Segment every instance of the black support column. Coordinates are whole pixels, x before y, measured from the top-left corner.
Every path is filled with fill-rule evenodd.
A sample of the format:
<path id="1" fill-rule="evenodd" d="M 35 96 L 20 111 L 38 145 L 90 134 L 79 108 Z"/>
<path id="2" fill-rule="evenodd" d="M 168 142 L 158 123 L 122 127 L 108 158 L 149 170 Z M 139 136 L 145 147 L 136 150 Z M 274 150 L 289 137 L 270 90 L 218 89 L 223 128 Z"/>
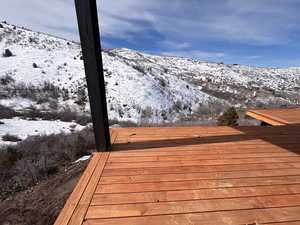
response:
<path id="1" fill-rule="evenodd" d="M 96 0 L 75 0 L 75 4 L 76 8 L 79 31 L 81 43 L 83 57 L 88 90 L 91 111 L 96 143 L 96 147 L 98 151 L 107 151 L 110 146 L 110 138 L 109 129 L 107 108 L 104 77 L 102 58 L 99 27 L 97 12 Z"/>

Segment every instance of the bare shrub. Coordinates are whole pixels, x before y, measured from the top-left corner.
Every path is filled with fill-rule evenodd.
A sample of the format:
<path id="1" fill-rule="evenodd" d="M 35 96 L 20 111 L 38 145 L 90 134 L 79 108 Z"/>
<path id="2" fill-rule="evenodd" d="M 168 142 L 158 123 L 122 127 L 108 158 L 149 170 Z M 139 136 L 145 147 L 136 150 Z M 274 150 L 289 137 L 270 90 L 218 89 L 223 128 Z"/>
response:
<path id="1" fill-rule="evenodd" d="M 16 81 L 9 75 L 6 75 L 0 78 L 0 84 L 3 85 L 7 85 Z"/>
<path id="2" fill-rule="evenodd" d="M 49 93 L 49 97 L 53 97 L 51 98 L 56 99 L 60 97 L 60 92 L 61 92 L 60 88 L 56 86 L 50 82 L 49 81 L 45 81 L 43 84 L 42 88 L 42 92 L 43 90 L 44 92 Z"/>
<path id="3" fill-rule="evenodd" d="M 11 97 L 20 97 L 29 99 L 37 102 L 41 104 L 42 103 L 48 102 L 50 98 L 51 98 L 57 101 L 62 94 L 63 92 L 60 88 L 52 84 L 48 81 L 47 81 L 38 86 L 34 86 L 30 84 L 20 83 L 14 84 L 10 87 L 5 89 L 5 95 Z"/>
<path id="4" fill-rule="evenodd" d="M 0 119 L 10 119 L 14 117 L 19 116 L 19 113 L 14 110 L 2 105 L 0 105 Z"/>
<path id="5" fill-rule="evenodd" d="M 2 55 L 4 57 L 9 57 L 13 56 L 13 54 L 9 49 L 5 49 L 5 50 Z"/>
<path id="6" fill-rule="evenodd" d="M 124 112 L 122 108 L 120 106 L 117 110 L 118 113 L 120 118 L 123 118 L 124 114 Z"/>
<path id="7" fill-rule="evenodd" d="M 1 155 L 0 162 L 0 166 L 1 170 L 4 169 L 10 169 L 15 163 L 18 160 L 22 157 L 21 154 L 22 153 L 17 152 L 17 150 L 11 147 L 6 148 L 8 149 L 2 150 Z"/>
<path id="8" fill-rule="evenodd" d="M 75 160 L 77 158 L 90 153 L 90 150 L 95 148 L 94 139 L 94 133 L 90 127 L 79 132 L 68 134 L 61 134 L 45 136 L 35 136 L 29 137 L 25 140 L 11 147 L 10 146 L 0 150 L 0 199 L 5 198 L 6 194 L 25 189 L 39 181 L 46 178 L 64 168 L 65 164 Z"/>
<path id="9" fill-rule="evenodd" d="M 166 87 L 167 86 L 167 82 L 162 78 L 160 77 L 155 78 L 159 81 L 159 83 L 162 87 Z"/>
<path id="10" fill-rule="evenodd" d="M 6 134 L 3 136 L 2 135 L 2 139 L 3 141 L 14 142 L 18 142 L 22 140 L 23 139 L 18 138 L 16 135 Z"/>
<path id="11" fill-rule="evenodd" d="M 160 114 L 163 119 L 163 120 L 167 120 L 168 119 L 167 114 L 168 113 L 164 110 L 162 110 Z"/>
<path id="12" fill-rule="evenodd" d="M 77 104 L 83 109 L 84 109 L 88 101 L 88 98 L 86 92 L 86 88 L 83 86 L 79 86 L 76 92 L 77 96 L 77 98 L 75 102 Z"/>
<path id="13" fill-rule="evenodd" d="M 131 67 L 143 74 L 147 73 L 145 72 L 145 68 L 142 66 L 138 65 L 134 65 Z"/>
<path id="14" fill-rule="evenodd" d="M 141 110 L 141 120 L 145 120 L 150 119 L 153 114 L 153 109 L 149 106 L 145 107 L 147 108 Z"/>
<path id="15" fill-rule="evenodd" d="M 62 110 L 58 111 L 40 111 L 33 106 L 29 107 L 27 110 L 21 114 L 22 119 L 38 120 L 36 119 L 49 120 L 60 120 L 64 122 L 72 122 L 74 121 L 79 124 L 83 126 L 84 126 L 91 122 L 91 117 L 86 115 L 79 114 L 78 112 L 74 111 L 73 111 L 68 107 L 64 107 Z"/>
<path id="16" fill-rule="evenodd" d="M 70 99 L 69 92 L 67 89 L 63 88 L 62 91 L 63 102 L 64 101 L 66 101 Z"/>
<path id="17" fill-rule="evenodd" d="M 177 111 L 177 113 L 181 111 L 183 106 L 182 107 L 182 102 L 179 100 L 177 100 L 174 104 L 172 108 L 176 113 Z"/>

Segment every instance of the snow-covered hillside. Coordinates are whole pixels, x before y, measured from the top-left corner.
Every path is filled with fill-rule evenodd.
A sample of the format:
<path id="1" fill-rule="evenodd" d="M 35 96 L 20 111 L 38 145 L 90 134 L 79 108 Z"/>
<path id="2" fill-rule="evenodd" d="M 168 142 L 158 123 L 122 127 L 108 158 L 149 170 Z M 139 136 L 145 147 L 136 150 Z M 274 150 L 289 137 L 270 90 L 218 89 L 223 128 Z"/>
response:
<path id="1" fill-rule="evenodd" d="M 103 50 L 103 59 L 105 75 L 109 116 L 111 120 L 152 123 L 171 122 L 183 120 L 208 120 L 218 116 L 229 104 L 240 108 L 261 107 L 274 107 L 296 105 L 296 99 L 300 97 L 300 68 L 263 68 L 207 62 L 188 58 L 155 56 L 127 49 Z M 59 111 L 68 108 L 79 113 L 88 113 L 89 107 L 86 103 L 85 81 L 82 58 L 79 45 L 69 41 L 4 23 L 0 24 L 0 79 L 1 83 L 0 92 L 0 105 L 19 111 L 25 110 L 19 104 L 37 108 L 35 110 L 46 111 L 52 109 Z M 32 96 L 28 96 L 21 90 L 26 89 L 40 89 L 32 91 Z M 9 57 L 1 56 L 7 49 L 13 54 Z M 50 90 L 51 94 L 45 95 Z"/>

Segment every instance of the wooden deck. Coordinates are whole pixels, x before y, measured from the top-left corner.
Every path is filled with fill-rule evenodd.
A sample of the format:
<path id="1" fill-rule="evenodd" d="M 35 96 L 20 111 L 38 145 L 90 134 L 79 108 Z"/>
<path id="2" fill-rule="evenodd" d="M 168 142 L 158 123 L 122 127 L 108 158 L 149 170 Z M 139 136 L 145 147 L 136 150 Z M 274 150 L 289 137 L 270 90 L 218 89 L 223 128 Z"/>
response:
<path id="1" fill-rule="evenodd" d="M 113 152 L 96 153 L 54 225 L 173 225 L 177 224 L 202 225 L 240 225 L 245 224 L 293 225 L 300 224 L 300 149 L 299 145 L 300 133 L 300 126 L 279 126 L 275 127 L 181 127 L 165 128 L 120 128 L 112 130 Z"/>
<path id="2" fill-rule="evenodd" d="M 250 110 L 246 112 L 247 115 L 256 119 L 264 122 L 271 125 L 276 126 L 286 125 L 293 124 L 300 124 L 300 108 L 297 108 L 293 109 L 270 109 L 254 110 Z"/>

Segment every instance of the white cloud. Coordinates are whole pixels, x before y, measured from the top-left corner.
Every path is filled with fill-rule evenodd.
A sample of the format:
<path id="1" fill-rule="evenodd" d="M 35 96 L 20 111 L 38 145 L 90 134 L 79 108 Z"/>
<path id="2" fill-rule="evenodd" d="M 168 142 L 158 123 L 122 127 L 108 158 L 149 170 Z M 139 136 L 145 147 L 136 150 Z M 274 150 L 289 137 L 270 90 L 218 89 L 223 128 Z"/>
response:
<path id="1" fill-rule="evenodd" d="M 207 59 L 211 60 L 212 59 L 221 58 L 225 57 L 225 55 L 224 53 L 216 52 L 208 52 L 193 50 L 189 50 L 191 51 L 176 51 L 162 52 L 161 54 L 165 56 L 177 56 L 193 58 L 204 59 L 202 60 Z"/>
<path id="2" fill-rule="evenodd" d="M 72 0 L 53 0 L 49 1 L 43 0 L 11 0 L 3 2 L 0 8 L 0 20 L 7 20 L 7 22 L 15 24 L 20 26 L 24 26 L 38 31 L 45 32 L 62 37 L 73 40 L 78 40 L 79 38 L 77 28 L 77 24 L 74 4 Z"/>
<path id="3" fill-rule="evenodd" d="M 254 55 L 253 56 L 249 56 L 246 58 L 251 59 L 257 59 L 262 58 L 262 56 Z"/>
<path id="4" fill-rule="evenodd" d="M 296 0 L 254 0 L 250 1 L 234 0 L 218 0 L 214 1 L 208 0 L 189 0 L 189 2 L 182 0 L 172 0 L 172 4 L 166 0 L 153 0 L 149 1 L 133 0 L 103 0 L 97 2 L 101 13 L 100 18 L 101 28 L 101 32 L 105 37 L 110 38 L 133 39 L 144 31 L 155 31 L 172 41 L 180 39 L 210 40 L 229 41 L 249 44 L 262 45 L 285 44 L 286 42 L 293 41 L 292 31 L 299 28 L 299 23 L 298 12 L 300 8 Z M 78 40 L 77 25 L 73 0 L 10 0 L 2 3 L 0 10 L 0 20 L 4 19 L 16 24 L 29 27 L 36 30 L 47 32 L 67 38 Z M 183 41 L 181 46 L 177 44 L 172 46 L 179 49 L 188 47 L 189 44 Z"/>
<path id="5" fill-rule="evenodd" d="M 105 0 L 101 6 L 103 11 L 108 14 L 103 15 L 103 29 L 105 33 L 106 27 L 114 31 L 109 34 L 114 37 L 119 37 L 120 34 L 129 33 L 134 29 L 137 29 L 136 36 L 143 30 L 152 29 L 172 40 L 174 37 L 183 39 L 190 38 L 208 40 L 220 40 L 244 43 L 258 45 L 263 45 L 284 44 L 292 39 L 290 34 L 292 29 L 299 28 L 298 19 L 298 7 L 295 0 L 263 0 L 265 1 L 257 0 L 248 1 L 236 0 L 226 0 L 218 1 L 204 0 L 200 1 L 196 0 L 190 0 L 188 4 L 182 0 L 173 0 L 171 5 L 168 0 L 154 0 L 150 1 L 130 0 L 111 1 Z M 110 22 L 113 18 L 119 20 L 120 22 L 125 21 L 132 25 L 119 27 Z M 137 22 L 141 21 L 147 23 L 147 26 Z"/>
<path id="6" fill-rule="evenodd" d="M 191 44 L 190 44 L 186 42 L 184 42 L 180 43 L 168 40 L 167 40 L 162 43 L 162 44 L 168 48 L 173 49 L 183 49 L 191 47 Z"/>

